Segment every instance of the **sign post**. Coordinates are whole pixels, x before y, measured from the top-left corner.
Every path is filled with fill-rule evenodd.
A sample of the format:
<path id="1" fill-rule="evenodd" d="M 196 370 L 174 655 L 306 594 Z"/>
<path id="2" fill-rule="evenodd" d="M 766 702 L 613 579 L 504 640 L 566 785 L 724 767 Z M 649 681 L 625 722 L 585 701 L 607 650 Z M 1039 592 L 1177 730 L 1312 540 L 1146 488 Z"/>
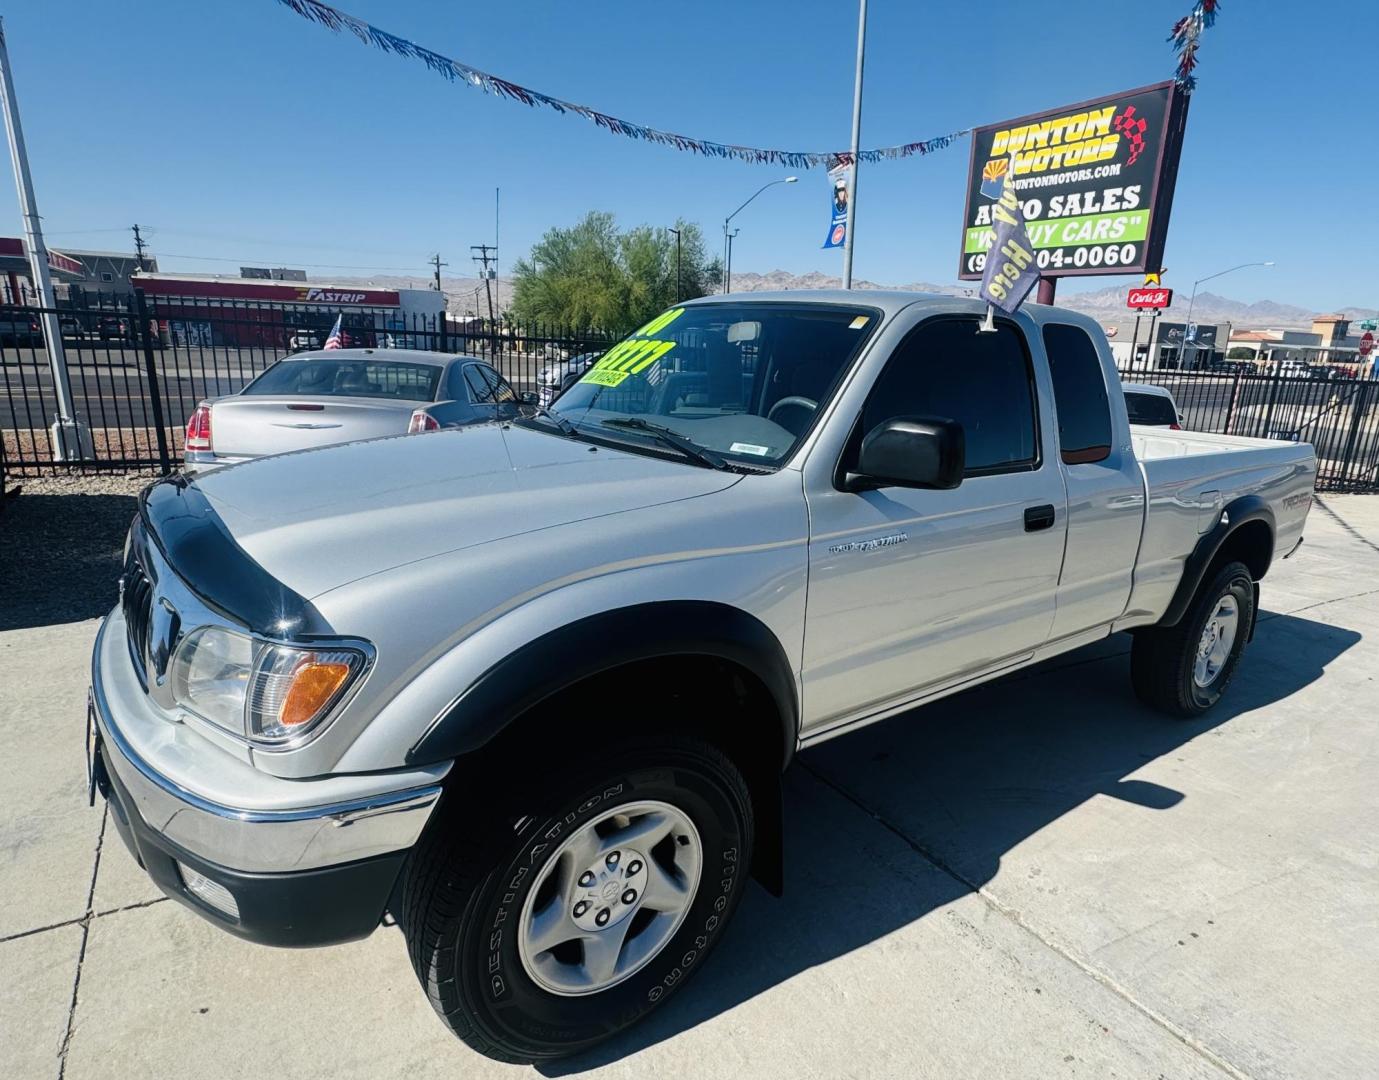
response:
<path id="1" fill-rule="evenodd" d="M 1137 274 L 1160 269 L 1190 98 L 1174 82 L 1166 82 L 974 129 L 959 270 L 961 280 L 981 280 L 995 235 L 992 207 L 995 186 L 1010 169 L 1040 273 L 1038 300 L 1047 303 L 1054 299 L 1057 278 L 1071 276 Z"/>

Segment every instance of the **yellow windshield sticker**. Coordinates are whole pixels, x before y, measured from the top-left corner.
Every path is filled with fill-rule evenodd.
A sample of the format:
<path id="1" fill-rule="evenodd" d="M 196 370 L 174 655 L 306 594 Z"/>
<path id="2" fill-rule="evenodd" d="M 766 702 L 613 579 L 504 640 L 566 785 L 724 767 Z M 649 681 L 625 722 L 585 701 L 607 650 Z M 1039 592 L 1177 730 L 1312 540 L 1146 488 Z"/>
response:
<path id="1" fill-rule="evenodd" d="M 639 373 L 651 365 L 675 347 L 676 343 L 672 341 L 661 341 L 654 343 L 655 347 L 644 356 L 639 356 L 628 369 L 633 374 Z"/>
<path id="2" fill-rule="evenodd" d="M 849 325 L 849 329 L 860 329 L 866 325 L 869 320 L 868 316 L 858 316 L 853 319 Z"/>
<path id="3" fill-rule="evenodd" d="M 614 345 L 579 381 L 604 386 L 618 386 L 628 375 L 642 372 L 676 347 L 674 340 L 660 340 L 651 336 L 663 330 L 684 313 L 685 308 L 677 308 L 663 314 L 649 322 L 628 338 Z"/>
<path id="4" fill-rule="evenodd" d="M 685 308 L 677 308 L 658 316 L 633 334 L 632 337 L 649 337 L 655 335 L 684 313 Z"/>
<path id="5" fill-rule="evenodd" d="M 627 378 L 632 373 L 623 371 L 619 371 L 591 369 L 580 381 L 602 386 L 615 387 Z"/>

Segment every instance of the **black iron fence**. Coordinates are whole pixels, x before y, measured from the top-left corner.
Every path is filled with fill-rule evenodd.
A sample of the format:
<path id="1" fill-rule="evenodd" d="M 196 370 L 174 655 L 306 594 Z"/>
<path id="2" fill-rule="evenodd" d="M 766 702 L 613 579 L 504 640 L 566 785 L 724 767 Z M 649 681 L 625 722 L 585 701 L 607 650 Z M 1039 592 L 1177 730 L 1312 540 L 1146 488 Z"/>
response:
<path id="1" fill-rule="evenodd" d="M 0 307 L 0 430 L 9 473 L 22 475 L 62 468 L 170 471 L 180 465 L 186 422 L 201 400 L 234 393 L 283 356 L 293 352 L 323 347 L 339 314 L 343 347 L 419 349 L 480 356 L 504 374 L 518 391 L 535 390 L 540 372 L 555 361 L 606 349 L 618 335 L 559 326 L 402 312 L 394 308 L 325 309 L 317 305 L 289 305 L 226 300 L 152 298 L 137 294 L 84 308 Z M 53 429 L 58 409 L 43 317 L 50 312 L 58 317 L 72 397 L 71 409 L 82 426 L 79 436 Z"/>
<path id="2" fill-rule="evenodd" d="M 235 392 L 288 352 L 322 347 L 339 314 L 344 346 L 432 350 L 480 356 L 500 370 L 519 391 L 535 390 L 540 372 L 555 361 L 606 349 L 617 335 L 574 328 L 405 313 L 395 308 L 330 307 L 216 300 L 151 298 L 139 293 L 98 306 L 55 308 L 67 361 L 74 416 L 83 426 L 79 444 L 61 445 L 65 433 L 52 430 L 58 409 L 41 307 L 0 305 L 0 451 L 11 476 L 63 468 L 171 471 L 180 465 L 186 421 L 200 401 Z M 1344 378 L 1287 377 L 1280 367 L 1264 373 L 1245 365 L 1209 370 L 1166 370 L 1135 365 L 1121 368 L 1122 380 L 1155 384 L 1171 391 L 1187 429 L 1312 443 L 1318 452 L 1320 490 L 1379 491 L 1379 382 Z"/>
<path id="3" fill-rule="evenodd" d="M 1163 370 L 1138 365 L 1120 368 L 1121 379 L 1126 384 L 1144 383 L 1162 387 L 1173 395 L 1185 429 L 1258 438 L 1312 443 L 1318 456 L 1318 490 L 1379 492 L 1379 382 L 1362 378 L 1293 376 L 1277 364 L 1265 371 L 1244 363 L 1214 370 Z"/>

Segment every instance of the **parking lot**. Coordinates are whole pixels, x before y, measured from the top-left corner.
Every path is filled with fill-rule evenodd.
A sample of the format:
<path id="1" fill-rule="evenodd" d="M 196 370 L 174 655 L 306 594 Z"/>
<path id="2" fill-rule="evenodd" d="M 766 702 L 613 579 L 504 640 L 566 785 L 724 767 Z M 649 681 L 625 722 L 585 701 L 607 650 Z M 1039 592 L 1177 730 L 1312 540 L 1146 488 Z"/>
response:
<path id="1" fill-rule="evenodd" d="M 1379 502 L 1360 496 L 1325 496 L 1312 511 L 1305 548 L 1263 583 L 1264 621 L 1225 702 L 1200 722 L 1171 722 L 1141 707 L 1128 691 L 1128 641 L 1121 637 L 807 752 L 787 784 L 787 896 L 777 901 L 754 886 L 721 949 L 670 1007 L 593 1055 L 542 1068 L 543 1074 L 637 1077 L 1355 1077 L 1379 1075 L 1379 1036 L 1372 1021 L 1379 980 L 1375 901 L 1379 888 L 1379 764 L 1373 715 L 1379 658 Z M 155 892 L 83 790 L 83 710 L 95 613 L 113 601 L 115 535 L 92 540 L 79 572 L 21 584 L 16 554 L 42 542 L 59 494 L 26 494 L 0 518 L 0 730 L 5 740 L 0 805 L 0 1074 L 17 1078 L 498 1076 L 530 1071 L 488 1062 L 446 1034 L 417 987 L 395 927 L 348 946 L 305 952 L 278 951 L 234 940 Z M 109 523 L 127 519 L 124 494 L 106 494 Z"/>

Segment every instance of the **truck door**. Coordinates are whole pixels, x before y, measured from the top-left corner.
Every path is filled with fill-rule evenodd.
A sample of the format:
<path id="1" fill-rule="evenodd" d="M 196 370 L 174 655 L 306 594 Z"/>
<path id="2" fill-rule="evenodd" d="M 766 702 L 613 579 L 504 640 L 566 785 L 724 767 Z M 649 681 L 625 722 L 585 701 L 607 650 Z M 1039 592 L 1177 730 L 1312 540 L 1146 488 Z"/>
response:
<path id="1" fill-rule="evenodd" d="M 1046 641 L 1051 628 L 1066 525 L 1064 486 L 1052 431 L 1053 414 L 1045 376 L 1038 377 L 1023 330 L 1014 321 L 1000 320 L 995 333 L 979 334 L 975 315 L 932 315 L 903 336 L 874 381 L 837 465 L 841 471 L 853 463 L 863 435 L 894 416 L 917 415 L 951 418 L 964 425 L 967 473 L 956 490 L 894 488 L 848 493 L 818 473 L 811 455 L 805 484 L 810 513 L 809 573 L 803 675 L 806 735 L 820 733 L 1029 655 Z"/>
<path id="2" fill-rule="evenodd" d="M 1091 335 L 1079 325 L 1049 321 L 1042 325 L 1042 340 L 1049 364 L 1058 419 L 1059 453 L 1066 480 L 1068 508 L 1066 551 L 1060 576 L 1052 638 L 1059 639 L 1106 626 L 1124 612 L 1130 594 L 1144 517 L 1144 482 L 1132 448 L 1123 409 L 1112 409 L 1111 393 L 1120 394 L 1108 351 L 1104 356 Z"/>

